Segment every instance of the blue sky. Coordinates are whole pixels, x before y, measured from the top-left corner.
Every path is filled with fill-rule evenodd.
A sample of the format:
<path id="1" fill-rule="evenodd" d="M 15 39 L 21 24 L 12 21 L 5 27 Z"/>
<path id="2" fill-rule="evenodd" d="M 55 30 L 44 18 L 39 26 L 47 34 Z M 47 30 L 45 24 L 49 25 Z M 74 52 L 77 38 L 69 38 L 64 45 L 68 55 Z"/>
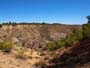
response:
<path id="1" fill-rule="evenodd" d="M 90 14 L 90 0 L 0 0 L 0 22 L 12 21 L 19 22 L 43 22 L 56 23 L 71 24 L 82 24 L 87 22 L 86 18 L 85 17 Z"/>

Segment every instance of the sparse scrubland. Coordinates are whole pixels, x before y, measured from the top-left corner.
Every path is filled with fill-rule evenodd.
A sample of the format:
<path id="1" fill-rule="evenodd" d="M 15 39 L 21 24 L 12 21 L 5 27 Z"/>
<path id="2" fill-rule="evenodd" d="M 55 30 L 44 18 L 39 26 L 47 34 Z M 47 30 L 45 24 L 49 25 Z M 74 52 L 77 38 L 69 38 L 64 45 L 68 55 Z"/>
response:
<path id="1" fill-rule="evenodd" d="M 73 32 L 71 33 L 64 38 L 61 38 L 61 39 L 54 42 L 47 43 L 49 44 L 47 45 L 49 50 L 51 51 L 55 51 L 52 53 L 55 55 L 56 55 L 56 54 L 59 50 L 61 50 L 61 48 L 63 48 L 63 52 L 64 53 L 60 54 L 62 52 L 59 52 L 57 56 L 52 56 L 54 57 L 51 59 L 49 59 L 49 61 L 45 63 L 47 65 L 42 65 L 41 68 L 44 68 L 42 67 L 47 68 L 61 68 L 59 67 L 64 68 L 90 68 L 90 24 L 84 24 L 83 26 L 82 24 L 82 29 L 78 30 L 71 31 Z M 55 54 L 54 52 L 55 52 L 56 52 Z"/>
<path id="2" fill-rule="evenodd" d="M 45 22 L 41 24 L 29 24 L 21 23 L 17 24 L 14 22 L 10 22 L 8 23 L 4 23 L 0 25 L 0 58 L 1 58 L 0 62 L 3 62 L 0 65 L 1 68 L 20 68 L 79 68 L 83 67 L 86 68 L 86 65 L 89 68 L 90 56 L 90 24 L 85 24 L 81 26 L 82 25 L 71 25 L 53 24 L 46 24 Z"/>

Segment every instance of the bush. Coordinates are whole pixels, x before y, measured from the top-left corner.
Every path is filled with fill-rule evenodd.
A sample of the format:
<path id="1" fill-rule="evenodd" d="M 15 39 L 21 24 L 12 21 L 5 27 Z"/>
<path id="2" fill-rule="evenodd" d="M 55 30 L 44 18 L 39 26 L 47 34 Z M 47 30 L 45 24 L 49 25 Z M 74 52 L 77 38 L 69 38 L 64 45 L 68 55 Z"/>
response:
<path id="1" fill-rule="evenodd" d="M 82 30 L 73 30 L 71 34 L 67 35 L 66 38 L 62 38 L 53 42 L 51 42 L 47 44 L 47 48 L 50 50 L 55 50 L 63 47 L 65 47 L 63 48 L 68 47 L 77 43 L 81 41 L 83 38 Z"/>
<path id="2" fill-rule="evenodd" d="M 73 30 L 73 35 L 77 38 L 75 39 L 79 41 L 83 39 L 83 30 Z"/>
<path id="3" fill-rule="evenodd" d="M 50 50 L 56 50 L 57 49 L 57 45 L 53 42 L 49 42 L 47 45 L 47 48 Z"/>
<path id="4" fill-rule="evenodd" d="M 12 43 L 10 42 L 4 42 L 0 43 L 0 50 L 4 52 L 10 52 L 12 48 Z"/>
<path id="5" fill-rule="evenodd" d="M 50 50 L 55 50 L 66 46 L 66 42 L 65 38 L 63 38 L 54 42 L 50 42 L 47 44 L 47 48 Z"/>
<path id="6" fill-rule="evenodd" d="M 82 30 L 73 30 L 71 34 L 70 34 L 66 37 L 66 41 L 67 45 L 71 45 L 70 46 L 75 44 L 81 41 L 83 38 Z"/>
<path id="7" fill-rule="evenodd" d="M 54 42 L 51 42 L 47 44 L 47 48 L 50 50 L 55 50 L 63 47 L 63 48 L 67 47 L 70 42 L 70 45 L 72 41 L 71 40 L 70 38 L 69 40 L 66 38 L 62 38 Z"/>
<path id="8" fill-rule="evenodd" d="M 60 40 L 55 41 L 55 43 L 57 46 L 57 48 L 61 48 L 66 46 L 66 39 L 65 38 L 61 38 Z"/>
<path id="9" fill-rule="evenodd" d="M 76 43 L 76 41 L 77 41 L 75 36 L 72 34 L 71 34 L 67 36 L 66 39 L 67 45 L 71 45 L 70 46 Z"/>
<path id="10" fill-rule="evenodd" d="M 90 39 L 90 24 L 84 24 L 83 27 L 83 39 Z"/>

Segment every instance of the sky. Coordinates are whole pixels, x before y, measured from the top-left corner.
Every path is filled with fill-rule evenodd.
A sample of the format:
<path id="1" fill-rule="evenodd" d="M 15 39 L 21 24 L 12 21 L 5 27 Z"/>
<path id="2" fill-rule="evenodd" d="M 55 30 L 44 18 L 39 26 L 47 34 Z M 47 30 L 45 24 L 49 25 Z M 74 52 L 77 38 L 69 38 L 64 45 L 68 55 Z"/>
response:
<path id="1" fill-rule="evenodd" d="M 87 22 L 86 16 L 89 15 L 90 15 L 90 0 L 0 0 L 0 22 L 6 22 L 10 21 L 19 22 L 41 22 L 54 23 L 69 24 L 83 24 Z"/>

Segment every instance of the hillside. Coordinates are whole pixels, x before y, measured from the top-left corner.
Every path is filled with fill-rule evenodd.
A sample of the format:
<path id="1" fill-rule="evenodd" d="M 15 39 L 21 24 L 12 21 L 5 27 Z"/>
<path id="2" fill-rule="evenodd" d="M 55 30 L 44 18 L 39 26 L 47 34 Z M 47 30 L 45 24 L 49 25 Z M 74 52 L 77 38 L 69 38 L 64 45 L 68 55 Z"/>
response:
<path id="1" fill-rule="evenodd" d="M 64 43 L 65 46 L 65 42 L 67 46 L 68 44 L 67 43 L 69 42 L 70 43 L 69 46 L 70 47 L 65 47 L 64 45 L 64 49 L 60 49 L 53 51 L 53 53 L 54 57 L 48 60 L 50 61 L 46 62 L 46 64 L 42 65 L 41 68 L 90 68 L 90 24 L 83 24 L 82 27 L 82 33 L 77 33 L 81 31 L 76 31 L 73 33 L 68 35 L 64 40 L 65 41 L 61 41 Z M 72 43 L 72 40 L 75 40 L 73 41 L 75 44 Z M 70 40 L 68 41 L 66 40 Z"/>
<path id="2" fill-rule="evenodd" d="M 8 25 L 4 24 L 4 26 L 3 24 L 1 28 L 0 26 L 0 56 L 1 54 L 0 59 L 1 57 L 0 63 L 1 61 L 0 66 L 2 68 L 13 68 L 11 67 L 16 68 L 35 68 L 33 67 L 40 68 L 40 67 L 44 68 L 42 67 L 44 64 L 45 68 L 56 68 L 58 63 L 58 65 L 59 67 L 63 65 L 63 58 L 64 52 L 67 52 L 68 54 L 69 51 L 72 52 L 70 55 L 71 58 L 74 48 L 77 49 L 78 47 L 78 46 L 80 47 L 80 45 L 74 46 L 76 47 L 71 46 L 73 47 L 66 47 L 62 44 L 61 43 L 65 41 L 65 40 L 61 42 L 60 41 L 60 40 L 65 39 L 67 38 L 65 37 L 70 37 L 69 35 L 74 33 L 72 33 L 73 30 L 77 30 L 82 28 L 82 26 L 78 25 L 71 25 L 55 24 L 22 24 L 10 25 L 10 24 Z M 58 41 L 59 45 L 62 46 L 64 47 L 58 47 L 57 49 L 53 50 L 50 51 L 47 44 L 50 42 L 50 43 L 52 42 L 56 42 L 54 41 Z M 68 38 L 69 42 L 74 39 L 75 42 L 74 36 L 70 36 L 72 37 L 70 38 Z M 60 60 L 60 62 L 62 62 L 62 64 L 57 61 L 58 59 L 59 61 L 59 58 L 62 59 L 62 60 Z M 78 31 L 77 34 L 74 35 L 80 35 L 82 34 L 78 34 L 81 32 L 78 33 Z M 54 49 L 53 44 L 52 44 L 51 47 L 52 49 L 53 47 Z M 59 46 L 57 45 L 58 44 L 54 45 L 55 47 Z M 87 43 L 87 40 L 85 44 L 90 42 L 88 41 Z M 81 49 L 82 52 L 83 49 Z M 77 51 L 76 49 L 75 53 Z M 67 56 L 66 58 L 68 59 Z M 81 47 L 82 48 L 82 45 Z M 61 57 L 62 55 L 62 58 Z"/>
<path id="3" fill-rule="evenodd" d="M 19 24 L 14 26 L 12 25 L 3 25 L 0 29 L 0 42 L 5 41 L 11 41 L 14 43 L 12 44 L 24 46 L 30 48 L 36 49 L 41 48 L 41 49 L 45 47 L 46 45 L 46 43 L 50 42 L 48 41 L 53 41 L 64 37 L 68 34 L 74 29 L 80 29 L 81 27 L 82 26 L 67 25 L 61 25 L 55 24 L 57 25 L 53 24 L 55 25 L 44 24 L 46 25 L 42 24 L 35 24 L 37 25 L 31 24 Z"/>
<path id="4" fill-rule="evenodd" d="M 77 44 L 73 47 L 69 49 L 69 50 L 58 57 L 55 58 L 49 61 L 50 64 L 52 64 L 46 67 L 47 68 L 90 68 L 90 40 L 84 40 L 82 41 L 78 44 Z"/>

